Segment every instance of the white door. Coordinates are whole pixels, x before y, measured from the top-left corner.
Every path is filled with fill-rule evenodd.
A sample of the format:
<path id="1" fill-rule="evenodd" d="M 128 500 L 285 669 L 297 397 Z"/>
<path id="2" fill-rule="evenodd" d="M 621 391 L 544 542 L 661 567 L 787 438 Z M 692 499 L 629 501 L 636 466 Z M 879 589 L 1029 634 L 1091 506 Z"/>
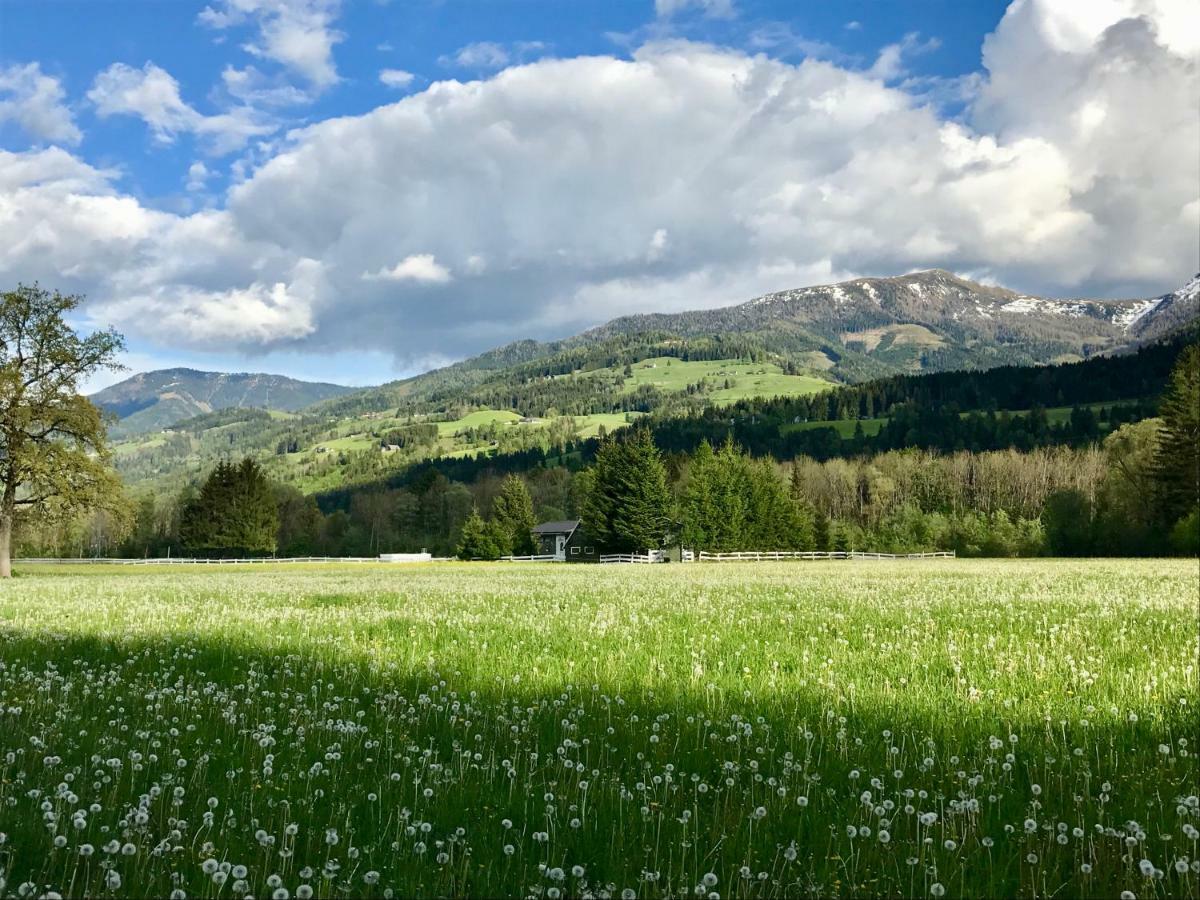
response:
<path id="1" fill-rule="evenodd" d="M 556 544 L 555 555 L 557 559 L 564 560 L 566 555 L 565 551 L 566 541 L 566 537 L 562 535 L 558 535 L 556 538 Z"/>

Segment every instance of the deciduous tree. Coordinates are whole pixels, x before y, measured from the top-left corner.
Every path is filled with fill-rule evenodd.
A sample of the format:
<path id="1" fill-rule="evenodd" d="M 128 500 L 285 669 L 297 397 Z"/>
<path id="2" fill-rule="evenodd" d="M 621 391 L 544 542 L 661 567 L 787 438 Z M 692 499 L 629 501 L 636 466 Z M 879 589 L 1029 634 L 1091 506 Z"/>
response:
<path id="1" fill-rule="evenodd" d="M 110 467 L 105 427 L 100 410 L 78 392 L 79 381 L 101 370 L 120 368 L 116 357 L 123 345 L 121 336 L 109 329 L 80 338 L 65 318 L 82 303 L 83 297 L 47 291 L 34 284 L 0 294 L 0 577 L 10 577 L 12 534 L 18 515 L 36 517 L 40 523 L 75 514 L 82 509 L 107 507 L 124 510 L 120 482 Z"/>

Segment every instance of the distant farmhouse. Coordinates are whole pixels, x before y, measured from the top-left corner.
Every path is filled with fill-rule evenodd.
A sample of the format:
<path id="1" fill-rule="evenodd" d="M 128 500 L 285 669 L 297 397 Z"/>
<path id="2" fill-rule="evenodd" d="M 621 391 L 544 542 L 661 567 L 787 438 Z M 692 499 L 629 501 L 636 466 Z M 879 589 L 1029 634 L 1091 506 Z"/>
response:
<path id="1" fill-rule="evenodd" d="M 559 560 L 570 562 L 595 562 L 599 560 L 598 549 L 582 527 L 578 519 L 546 522 L 538 525 L 531 531 L 537 547 L 537 555 L 552 556 Z"/>

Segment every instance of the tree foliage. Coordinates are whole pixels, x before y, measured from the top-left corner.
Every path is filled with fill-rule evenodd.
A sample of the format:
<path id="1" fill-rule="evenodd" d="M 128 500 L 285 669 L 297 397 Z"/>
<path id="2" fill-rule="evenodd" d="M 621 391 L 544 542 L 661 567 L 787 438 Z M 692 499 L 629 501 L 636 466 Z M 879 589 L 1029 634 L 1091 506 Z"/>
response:
<path id="1" fill-rule="evenodd" d="M 511 553 L 511 538 L 503 526 L 495 520 L 487 521 L 482 518 L 474 509 L 463 524 L 455 555 L 464 560 L 495 560 Z"/>
<path id="2" fill-rule="evenodd" d="M 108 465 L 110 458 L 101 411 L 78 392 L 79 381 L 100 370 L 120 368 L 116 356 L 123 345 L 121 336 L 108 329 L 80 338 L 68 324 L 65 317 L 81 305 L 83 297 L 44 290 L 35 284 L 0 294 L 0 578 L 11 575 L 10 551 L 14 527 L 20 518 L 36 521 L 39 526 L 76 516 L 83 509 L 106 508 L 119 517 L 126 513 L 119 481 Z"/>
<path id="3" fill-rule="evenodd" d="M 270 554 L 276 550 L 279 525 L 279 516 L 275 494 L 269 481 L 258 463 L 248 457 L 239 463 L 221 462 L 210 474 L 193 500 L 184 508 L 180 528 L 181 538 L 188 549 L 202 555 L 219 555 L 246 556 Z"/>
<path id="4" fill-rule="evenodd" d="M 491 520 L 507 539 L 508 553 L 519 555 L 529 555 L 535 552 L 532 531 L 536 524 L 531 496 L 523 479 L 516 475 L 510 474 L 504 478 L 499 491 L 493 502 Z"/>
<path id="5" fill-rule="evenodd" d="M 662 457 L 648 430 L 637 427 L 629 433 L 607 438 L 598 451 L 593 469 L 591 490 L 584 504 L 582 520 L 587 531 L 604 551 L 615 553 L 641 552 L 662 546 L 668 536 L 670 500 Z"/>
<path id="6" fill-rule="evenodd" d="M 1168 527 L 1187 515 L 1200 504 L 1200 344 L 1192 344 L 1181 355 L 1172 371 L 1160 408 L 1161 422 L 1154 471 L 1158 484 L 1158 497 L 1163 521 Z"/>
<path id="7" fill-rule="evenodd" d="M 703 442 L 692 459 L 681 507 L 683 542 L 689 548 L 716 552 L 768 547 L 781 550 L 811 549 L 814 542 L 811 512 L 791 497 L 770 460 L 753 460 L 728 440 L 715 453 L 707 442 Z"/>

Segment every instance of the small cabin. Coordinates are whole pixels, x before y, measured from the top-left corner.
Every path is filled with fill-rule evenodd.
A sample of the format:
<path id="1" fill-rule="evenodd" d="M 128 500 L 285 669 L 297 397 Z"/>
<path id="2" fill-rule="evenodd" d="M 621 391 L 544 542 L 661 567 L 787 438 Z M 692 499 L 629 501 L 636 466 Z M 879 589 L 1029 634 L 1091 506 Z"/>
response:
<path id="1" fill-rule="evenodd" d="M 539 555 L 552 556 L 561 561 L 572 562 L 598 562 L 600 557 L 599 549 L 587 534 L 579 520 L 565 520 L 541 523 L 531 531 Z"/>

